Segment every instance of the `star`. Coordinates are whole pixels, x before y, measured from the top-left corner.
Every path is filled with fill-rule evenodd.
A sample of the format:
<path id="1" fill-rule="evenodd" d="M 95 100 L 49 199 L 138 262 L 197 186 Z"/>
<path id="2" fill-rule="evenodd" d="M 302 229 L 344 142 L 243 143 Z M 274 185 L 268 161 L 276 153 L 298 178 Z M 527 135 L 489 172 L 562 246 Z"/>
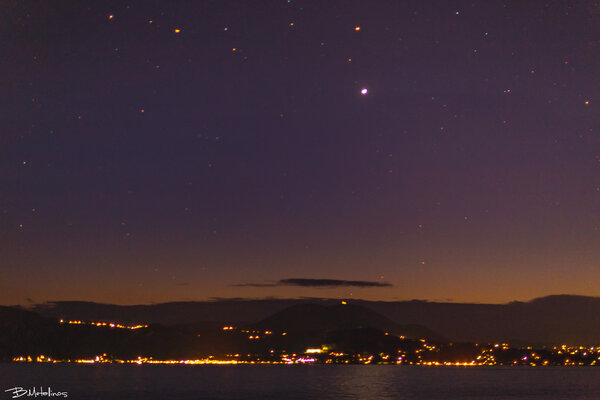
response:
<path id="1" fill-rule="evenodd" d="M 368 94 L 368 90 L 367 88 L 363 88 L 364 89 L 361 89 L 360 93 L 362 94 L 360 95 L 364 95 Z"/>

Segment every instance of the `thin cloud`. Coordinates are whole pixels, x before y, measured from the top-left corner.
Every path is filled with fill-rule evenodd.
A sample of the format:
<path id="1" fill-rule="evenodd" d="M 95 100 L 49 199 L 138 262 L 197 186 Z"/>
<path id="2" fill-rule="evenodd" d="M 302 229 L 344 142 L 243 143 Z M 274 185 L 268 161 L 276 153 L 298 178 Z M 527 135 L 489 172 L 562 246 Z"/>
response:
<path id="1" fill-rule="evenodd" d="M 279 281 L 280 285 L 311 287 L 390 287 L 393 285 L 387 282 L 367 281 L 338 280 L 336 279 L 318 279 L 296 278 L 290 279 L 283 279 Z"/>
<path id="2" fill-rule="evenodd" d="M 342 280 L 334 279 L 321 279 L 299 278 L 289 278 L 287 279 L 282 279 L 274 283 L 244 283 L 231 285 L 237 287 L 266 287 L 291 286 L 325 288 L 340 287 L 357 287 L 361 288 L 376 287 L 392 287 L 393 285 L 387 282 L 367 281 Z"/>
<path id="3" fill-rule="evenodd" d="M 279 283 L 245 283 L 233 284 L 229 286 L 238 287 L 273 287 L 280 286 L 282 285 L 278 282 Z"/>

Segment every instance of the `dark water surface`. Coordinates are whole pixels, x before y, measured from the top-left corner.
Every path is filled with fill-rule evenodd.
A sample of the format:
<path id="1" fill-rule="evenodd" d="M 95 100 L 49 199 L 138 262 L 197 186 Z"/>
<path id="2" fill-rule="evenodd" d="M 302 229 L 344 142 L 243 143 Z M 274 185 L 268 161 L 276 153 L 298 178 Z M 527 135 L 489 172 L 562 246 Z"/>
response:
<path id="1" fill-rule="evenodd" d="M 19 386 L 28 389 L 34 387 L 50 387 L 53 392 L 68 392 L 68 399 L 310 399 L 522 399 L 600 399 L 600 367 L 418 367 L 374 365 L 244 365 L 230 366 L 124 365 L 24 364 L 0 364 L 0 400 L 13 398 L 5 389 Z M 23 395 L 20 399 L 36 398 Z M 39 395 L 37 399 L 48 399 Z"/>

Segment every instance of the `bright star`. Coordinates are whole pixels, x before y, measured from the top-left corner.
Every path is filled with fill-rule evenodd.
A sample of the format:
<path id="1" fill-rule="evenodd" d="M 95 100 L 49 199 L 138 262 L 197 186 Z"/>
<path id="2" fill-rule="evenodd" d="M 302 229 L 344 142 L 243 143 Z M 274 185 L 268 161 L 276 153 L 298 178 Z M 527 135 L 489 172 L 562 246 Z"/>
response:
<path id="1" fill-rule="evenodd" d="M 362 95 L 366 95 L 368 93 L 368 89 L 367 88 L 363 88 L 361 91 L 361 92 Z"/>

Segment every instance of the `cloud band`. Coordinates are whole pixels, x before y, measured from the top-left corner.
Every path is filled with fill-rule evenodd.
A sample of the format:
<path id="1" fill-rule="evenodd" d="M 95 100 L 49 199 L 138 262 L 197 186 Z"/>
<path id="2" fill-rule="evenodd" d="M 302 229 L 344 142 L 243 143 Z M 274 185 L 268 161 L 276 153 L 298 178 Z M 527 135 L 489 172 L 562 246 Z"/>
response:
<path id="1" fill-rule="evenodd" d="M 393 285 L 387 282 L 367 281 L 342 280 L 334 279 L 321 279 L 299 278 L 286 278 L 273 283 L 244 283 L 231 285 L 238 287 L 267 287 L 288 286 L 311 287 L 320 287 L 324 288 L 341 287 L 357 287 L 361 288 L 376 287 L 392 287 Z"/>

